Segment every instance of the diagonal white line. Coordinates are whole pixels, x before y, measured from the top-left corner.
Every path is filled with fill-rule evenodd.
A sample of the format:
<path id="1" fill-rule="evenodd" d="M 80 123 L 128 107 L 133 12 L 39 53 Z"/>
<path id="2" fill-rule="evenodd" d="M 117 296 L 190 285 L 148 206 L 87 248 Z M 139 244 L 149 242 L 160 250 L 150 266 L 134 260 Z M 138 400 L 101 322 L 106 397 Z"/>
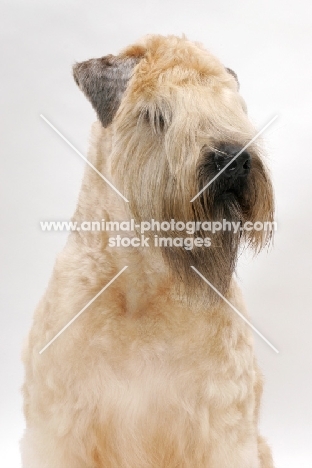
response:
<path id="1" fill-rule="evenodd" d="M 257 333 L 276 353 L 280 352 L 274 347 L 270 341 L 266 338 L 248 321 L 245 316 L 241 313 L 213 286 L 194 266 L 191 266 L 192 269 L 210 286 L 227 304 L 238 314 L 240 318 L 246 322 L 252 329 L 255 333 Z"/>
<path id="2" fill-rule="evenodd" d="M 266 134 L 267 137 L 271 135 L 277 131 L 284 128 L 286 125 L 286 123 L 282 124 L 281 125 L 274 128 Z"/>
<path id="3" fill-rule="evenodd" d="M 99 291 L 80 311 L 79 313 L 78 313 L 54 336 L 54 338 L 49 341 L 39 352 L 39 354 L 42 354 L 59 336 L 77 319 L 94 301 L 112 284 L 125 270 L 128 266 L 125 266 L 122 270 Z"/>
<path id="4" fill-rule="evenodd" d="M 118 190 L 104 175 L 95 168 L 90 161 L 77 150 L 72 143 L 70 143 L 68 139 L 57 129 L 55 127 L 46 117 L 41 114 L 40 115 L 40 116 L 57 134 L 75 151 L 92 169 L 110 186 L 118 195 L 124 199 L 124 201 L 129 202 Z"/>
<path id="5" fill-rule="evenodd" d="M 232 164 L 232 162 L 250 146 L 266 129 L 269 125 L 270 125 L 275 121 L 278 116 L 277 115 L 271 119 L 251 140 L 230 160 L 228 164 L 221 169 L 216 176 L 209 181 L 191 200 L 191 203 L 201 195 L 208 187 L 211 184 L 226 170 L 228 166 Z"/>

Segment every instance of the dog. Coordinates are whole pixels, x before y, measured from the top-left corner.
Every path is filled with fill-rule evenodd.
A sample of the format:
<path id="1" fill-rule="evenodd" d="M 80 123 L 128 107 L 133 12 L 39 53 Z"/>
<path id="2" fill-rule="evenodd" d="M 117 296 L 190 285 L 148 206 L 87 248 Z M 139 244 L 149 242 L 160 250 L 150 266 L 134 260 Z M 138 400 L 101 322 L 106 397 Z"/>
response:
<path id="1" fill-rule="evenodd" d="M 257 431 L 262 389 L 262 376 L 256 362 L 251 329 L 231 308 L 229 303 L 247 317 L 240 290 L 235 280 L 235 266 L 241 247 L 247 245 L 257 252 L 270 242 L 272 232 L 220 229 L 208 236 L 204 223 L 225 221 L 244 226 L 245 222 L 271 222 L 274 214 L 273 189 L 259 142 L 254 139 L 256 132 L 248 117 L 245 103 L 239 92 L 237 76 L 202 46 L 183 37 L 150 35 L 115 56 L 111 55 L 73 65 L 74 79 L 97 113 L 98 121 L 93 125 L 89 157 L 91 167 L 87 166 L 73 221 L 80 227 L 86 220 L 113 223 L 117 231 L 113 234 L 105 229 L 93 232 L 77 228 L 70 233 L 66 246 L 57 259 L 49 285 L 35 313 L 32 326 L 24 352 L 25 378 L 23 389 L 26 428 L 21 447 L 24 468 L 273 468 L 271 449 Z M 146 233 L 144 229 L 154 223 L 155 230 Z M 181 230 L 181 222 L 193 230 Z M 52 340 L 44 352 L 39 351 Z M 108 185 L 98 173 L 105 175 Z"/>

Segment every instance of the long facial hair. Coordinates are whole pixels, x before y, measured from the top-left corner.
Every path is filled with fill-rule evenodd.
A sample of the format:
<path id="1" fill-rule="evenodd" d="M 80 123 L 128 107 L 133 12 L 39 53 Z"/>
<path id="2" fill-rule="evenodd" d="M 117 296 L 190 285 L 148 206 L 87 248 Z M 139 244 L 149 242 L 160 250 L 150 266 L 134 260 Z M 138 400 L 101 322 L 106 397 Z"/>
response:
<path id="1" fill-rule="evenodd" d="M 262 221 L 272 221 L 274 208 L 271 182 L 259 152 L 255 146 L 251 149 L 251 167 L 250 172 L 244 181 L 230 187 L 224 177 L 220 176 L 192 203 L 191 199 L 217 174 L 208 145 L 199 146 L 194 138 L 189 137 L 197 133 L 191 131 L 172 136 L 168 131 L 165 139 L 163 132 L 169 124 L 170 116 L 163 112 L 159 121 L 149 114 L 141 115 L 141 127 L 131 119 L 121 118 L 118 128 L 119 132 L 115 141 L 115 152 L 112 157 L 112 172 L 119 187 L 126 193 L 129 200 L 129 213 L 139 222 L 154 219 L 161 222 L 174 220 L 186 222 L 223 221 L 239 223 Z M 211 247 L 194 247 L 188 250 L 183 247 L 161 247 L 160 250 L 164 260 L 169 266 L 172 282 L 183 295 L 190 299 L 195 298 L 201 302 L 210 305 L 218 302 L 221 298 L 191 269 L 192 265 L 223 295 L 227 294 L 236 265 L 239 249 L 242 244 L 247 244 L 257 253 L 270 239 L 272 232 L 256 231 L 237 231 L 227 229 L 213 233 L 201 230 L 189 235 L 185 231 L 175 232 L 171 231 L 157 232 L 158 236 L 171 237 L 211 238 Z"/>
<path id="2" fill-rule="evenodd" d="M 192 204 L 194 219 L 200 221 L 207 220 L 223 224 L 224 220 L 226 229 L 219 230 L 211 235 L 211 247 L 203 251 L 203 248 L 195 248 L 190 252 L 188 260 L 184 257 L 184 264 L 191 262 L 222 295 L 226 295 L 235 269 L 240 248 L 248 245 L 256 254 L 269 242 L 272 236 L 272 230 L 248 231 L 242 229 L 246 221 L 273 222 L 273 196 L 271 183 L 266 170 L 256 151 L 251 151 L 251 171 L 245 179 L 231 182 L 222 174 L 214 180 Z M 217 174 L 211 152 L 204 147 L 198 162 L 196 173 L 198 188 L 197 192 L 207 185 Z M 235 233 L 233 227 L 228 229 L 228 223 L 240 225 L 239 230 Z M 212 290 L 210 295 L 212 302 L 220 300 Z M 204 237 L 208 233 L 200 231 L 199 236 Z M 189 284 L 193 287 L 192 278 L 188 277 Z"/>

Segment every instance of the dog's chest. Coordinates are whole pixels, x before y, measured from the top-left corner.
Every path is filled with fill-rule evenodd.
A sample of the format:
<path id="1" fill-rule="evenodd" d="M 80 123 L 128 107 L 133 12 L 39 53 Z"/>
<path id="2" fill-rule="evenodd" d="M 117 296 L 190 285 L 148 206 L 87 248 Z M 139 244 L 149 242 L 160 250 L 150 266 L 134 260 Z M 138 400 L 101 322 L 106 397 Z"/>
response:
<path id="1" fill-rule="evenodd" d="M 214 434 L 225 438 L 226 431 L 233 430 L 244 423 L 246 428 L 251 423 L 254 406 L 252 388 L 254 384 L 254 374 L 252 366 L 252 354 L 242 340 L 241 331 L 232 327 L 220 328 L 220 323 L 210 327 L 208 323 L 198 318 L 197 322 L 192 321 L 174 330 L 171 323 L 154 325 L 147 322 L 138 324 L 119 323 L 119 333 L 112 327 L 103 342 L 102 350 L 97 349 L 97 364 L 89 375 L 91 380 L 87 385 L 90 401 L 93 405 L 92 414 L 96 414 L 97 436 L 101 446 L 103 439 L 110 447 L 114 447 L 117 433 L 120 453 L 132 451 L 135 446 L 140 453 L 149 453 L 155 448 L 158 457 L 164 450 L 170 455 L 172 447 L 180 453 L 178 448 L 180 443 L 185 447 L 202 447 L 202 458 L 207 448 L 207 440 Z M 190 449 L 190 460 L 194 455 L 194 451 Z M 93 395 L 90 399 L 90 388 Z M 95 349 L 90 352 L 94 355 Z"/>
<path id="2" fill-rule="evenodd" d="M 90 349 L 90 354 L 98 356 L 90 378 L 95 381 L 93 388 L 100 390 L 96 399 L 104 418 L 110 411 L 124 420 L 128 418 L 138 423 L 148 416 L 153 409 L 158 408 L 157 413 L 160 419 L 166 415 L 175 413 L 196 419 L 204 408 L 227 408 L 235 402 L 240 403 L 247 399 L 254 382 L 252 347 L 248 342 L 249 334 L 245 337 L 246 329 L 235 319 L 231 320 L 216 316 L 213 323 L 202 317 L 197 317 L 175 326 L 174 321 L 120 319 L 118 324 L 113 322 L 105 329 L 105 336 L 100 334 L 93 342 L 97 349 Z"/>

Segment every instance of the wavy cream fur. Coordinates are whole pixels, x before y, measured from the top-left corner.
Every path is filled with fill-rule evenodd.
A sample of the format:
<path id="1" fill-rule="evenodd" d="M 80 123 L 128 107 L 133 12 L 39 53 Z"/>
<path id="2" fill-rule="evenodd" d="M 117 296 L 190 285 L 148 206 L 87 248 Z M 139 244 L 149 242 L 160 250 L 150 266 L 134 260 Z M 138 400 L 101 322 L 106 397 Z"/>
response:
<path id="1" fill-rule="evenodd" d="M 156 249 L 136 248 L 109 248 L 107 232 L 72 232 L 62 253 L 58 256 L 49 285 L 36 311 L 23 357 L 26 371 L 25 383 L 23 389 L 27 426 L 22 444 L 23 468 L 273 468 L 270 450 L 258 433 L 259 406 L 262 389 L 262 379 L 255 361 L 251 329 L 221 300 L 213 300 L 212 293 L 199 277 L 193 280 L 190 288 L 179 285 L 176 273 L 164 254 Z M 226 72 L 222 64 L 197 44 L 192 44 L 184 38 L 149 36 L 138 44 L 125 50 L 121 55 L 139 59 L 113 122 L 105 129 L 99 121 L 93 125 L 89 160 L 130 199 L 129 207 L 90 167 L 86 169 L 74 220 L 125 220 L 134 215 L 142 219 L 165 217 L 166 208 L 163 204 L 164 174 L 177 180 L 183 191 L 180 199 L 174 194 L 171 209 L 177 220 L 191 216 L 189 199 L 196 194 L 196 165 L 202 144 L 209 144 L 225 135 L 242 143 L 255 134 L 249 122 L 233 76 Z M 259 166 L 260 189 L 268 198 L 250 212 L 250 218 L 270 219 L 272 206 L 270 184 L 264 169 Z M 80 311 L 126 264 L 129 268 L 48 348 L 40 355 L 39 350 Z M 238 287 L 233 278 L 224 287 L 229 301 L 246 316 L 246 310 Z M 160 128 L 152 128 L 151 116 L 157 107 L 162 109 L 166 135 L 164 140 Z M 148 109 L 151 128 L 142 113 Z M 221 263 L 213 267 L 222 271 L 224 267 Z M 157 191 L 157 175 L 162 174 Z"/>

